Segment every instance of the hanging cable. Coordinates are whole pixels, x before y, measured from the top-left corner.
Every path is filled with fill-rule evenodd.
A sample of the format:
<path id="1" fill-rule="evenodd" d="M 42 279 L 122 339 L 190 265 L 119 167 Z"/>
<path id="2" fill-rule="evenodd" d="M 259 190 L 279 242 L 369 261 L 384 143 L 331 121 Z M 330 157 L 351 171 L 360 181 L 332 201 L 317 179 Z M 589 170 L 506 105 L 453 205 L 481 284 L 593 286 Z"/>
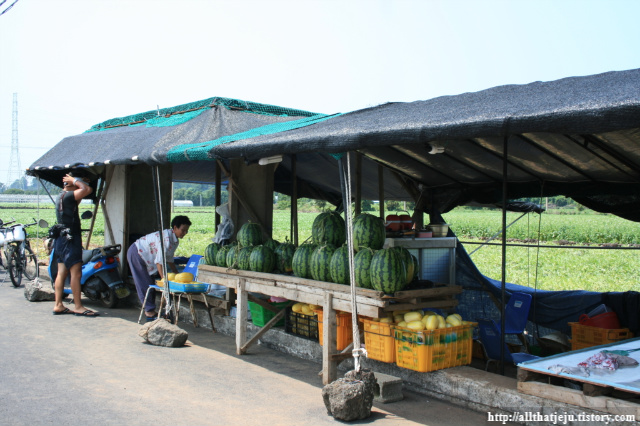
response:
<path id="1" fill-rule="evenodd" d="M 162 259 L 163 275 L 162 279 L 164 282 L 162 297 L 166 300 L 165 314 L 169 318 L 172 306 L 169 288 L 169 282 L 167 278 L 167 264 L 166 253 L 164 245 L 164 233 L 163 226 L 164 222 L 162 212 L 162 206 L 160 180 L 158 170 L 158 166 L 152 166 L 152 175 L 154 182 L 154 190 L 156 201 L 156 211 L 158 222 L 160 247 L 162 254 Z"/>
<path id="2" fill-rule="evenodd" d="M 353 339 L 353 345 L 352 354 L 354 358 L 354 371 L 360 372 L 360 362 L 359 358 L 363 353 L 366 357 L 366 351 L 361 348 L 359 330 L 357 320 L 357 312 L 356 289 L 353 248 L 352 227 L 351 191 L 350 154 L 347 152 L 346 171 L 344 169 L 345 163 L 342 163 L 343 167 L 341 171 L 341 176 L 344 183 L 344 203 L 346 220 L 345 222 L 348 253 L 351 299 L 351 307 L 352 315 L 351 315 Z"/>

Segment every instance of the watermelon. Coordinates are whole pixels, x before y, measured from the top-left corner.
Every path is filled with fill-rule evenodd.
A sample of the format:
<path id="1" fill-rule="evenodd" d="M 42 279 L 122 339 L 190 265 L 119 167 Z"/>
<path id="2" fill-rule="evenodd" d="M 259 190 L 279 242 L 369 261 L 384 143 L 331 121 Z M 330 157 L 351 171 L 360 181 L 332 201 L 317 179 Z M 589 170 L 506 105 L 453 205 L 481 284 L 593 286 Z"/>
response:
<path id="1" fill-rule="evenodd" d="M 264 243 L 264 245 L 268 247 L 275 252 L 275 251 L 280 244 L 279 242 L 270 238 L 268 238 Z"/>
<path id="2" fill-rule="evenodd" d="M 331 279 L 334 283 L 350 285 L 349 260 L 349 251 L 347 246 L 343 244 L 343 246 L 336 249 L 331 258 L 330 265 L 330 273 Z"/>
<path id="3" fill-rule="evenodd" d="M 250 256 L 252 251 L 254 247 L 251 246 L 241 248 L 238 252 L 237 259 L 237 269 L 244 270 L 250 270 Z"/>
<path id="4" fill-rule="evenodd" d="M 354 272 L 356 284 L 358 287 L 367 288 L 372 288 L 370 270 L 371 261 L 375 252 L 369 248 L 364 248 L 357 252 L 354 258 Z"/>
<path id="5" fill-rule="evenodd" d="M 414 276 L 413 278 L 414 280 L 418 278 L 419 274 L 419 263 L 417 258 L 415 255 L 411 255 L 414 266 Z"/>
<path id="6" fill-rule="evenodd" d="M 217 243 L 211 243 L 206 247 L 204 255 L 206 265 L 210 265 L 215 266 L 216 264 L 216 255 L 221 246 Z"/>
<path id="7" fill-rule="evenodd" d="M 334 245 L 326 244 L 317 247 L 311 255 L 310 263 L 311 275 L 314 280 L 331 282 L 330 265 L 331 259 L 336 249 Z"/>
<path id="8" fill-rule="evenodd" d="M 286 242 L 286 243 L 279 244 L 275 250 L 276 258 L 276 269 L 283 273 L 288 273 L 292 272 L 292 261 L 296 250 L 294 245 L 290 243 Z"/>
<path id="9" fill-rule="evenodd" d="M 257 272 L 262 272 L 271 273 L 274 269 L 276 261 L 276 257 L 274 252 L 268 247 L 264 245 L 261 245 L 254 247 L 251 253 L 249 262 L 251 270 Z"/>
<path id="10" fill-rule="evenodd" d="M 320 245 L 329 244 L 338 247 L 344 244 L 346 239 L 346 234 L 345 221 L 339 213 L 335 212 L 324 212 L 316 217 L 312 225 L 312 237 L 314 243 Z"/>
<path id="11" fill-rule="evenodd" d="M 403 289 L 406 285 L 406 274 L 402 255 L 392 248 L 378 250 L 373 256 L 371 262 L 370 271 L 372 288 L 378 291 L 381 291 L 388 294 L 392 294 Z"/>
<path id="12" fill-rule="evenodd" d="M 226 259 L 228 252 L 231 247 L 230 245 L 220 247 L 216 255 L 215 261 L 216 259 L 216 265 L 221 267 L 225 267 L 227 266 Z"/>
<path id="13" fill-rule="evenodd" d="M 233 268 L 237 269 L 237 255 L 239 250 L 239 246 L 230 246 L 229 250 L 227 252 L 226 260 L 226 264 L 228 268 Z"/>
<path id="14" fill-rule="evenodd" d="M 415 272 L 415 268 L 412 256 L 408 250 L 403 247 L 396 246 L 391 248 L 396 251 L 401 257 L 403 261 L 405 269 L 405 275 L 406 284 L 409 284 L 414 278 Z"/>
<path id="15" fill-rule="evenodd" d="M 315 244 L 304 244 L 297 248 L 294 254 L 292 261 L 292 269 L 295 276 L 302 278 L 311 278 L 311 272 L 310 265 L 311 255 L 317 247 Z"/>
<path id="16" fill-rule="evenodd" d="M 262 227 L 257 223 L 248 222 L 248 223 L 243 224 L 237 235 L 237 240 L 240 246 L 243 247 L 253 246 L 263 244 L 263 240 Z"/>
<path id="17" fill-rule="evenodd" d="M 366 213 L 362 213 L 355 218 L 353 222 L 353 241 L 354 249 L 358 251 L 365 246 L 374 250 L 378 250 L 382 248 L 384 244 L 386 236 L 385 226 L 383 220 L 376 216 Z"/>

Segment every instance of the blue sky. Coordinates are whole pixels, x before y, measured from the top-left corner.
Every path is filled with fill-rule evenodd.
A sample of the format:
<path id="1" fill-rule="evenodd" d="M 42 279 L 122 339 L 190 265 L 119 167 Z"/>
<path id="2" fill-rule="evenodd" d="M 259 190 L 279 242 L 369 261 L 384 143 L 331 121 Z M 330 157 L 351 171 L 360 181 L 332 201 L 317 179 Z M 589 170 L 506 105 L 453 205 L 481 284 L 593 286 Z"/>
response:
<path id="1" fill-rule="evenodd" d="M 519 84 L 640 67 L 640 0 L 515 0 L 511 1 L 357 0 L 54 0 L 21 0 L 0 18 L 0 164 L 0 182 L 6 182 L 12 135 L 12 93 L 18 93 L 18 130 L 22 168 L 26 168 L 64 137 L 81 133 L 94 124 L 112 118 L 217 96 L 221 96 L 327 113 L 345 112 L 392 101 L 412 101 L 485 89 L 503 84 Z"/>

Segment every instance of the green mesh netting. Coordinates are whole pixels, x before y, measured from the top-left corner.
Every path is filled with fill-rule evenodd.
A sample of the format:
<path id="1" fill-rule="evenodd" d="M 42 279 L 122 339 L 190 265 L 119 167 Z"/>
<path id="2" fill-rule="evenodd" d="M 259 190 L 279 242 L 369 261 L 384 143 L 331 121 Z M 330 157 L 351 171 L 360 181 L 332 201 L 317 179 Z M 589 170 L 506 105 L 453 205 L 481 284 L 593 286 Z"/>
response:
<path id="1" fill-rule="evenodd" d="M 87 132 L 106 130 L 110 128 L 122 126 L 128 126 L 146 123 L 151 120 L 154 120 L 155 126 L 170 126 L 182 123 L 194 118 L 207 108 L 217 106 L 221 106 L 230 109 L 259 114 L 283 116 L 295 116 L 310 117 L 318 114 L 312 112 L 234 99 L 219 97 L 214 97 L 203 100 L 168 108 L 159 109 L 122 117 L 114 118 L 92 126 Z M 197 109 L 201 111 L 196 113 Z"/>
<path id="2" fill-rule="evenodd" d="M 307 126 L 338 116 L 343 114 L 324 115 L 326 114 L 318 114 L 313 116 L 297 120 L 278 123 L 274 123 L 231 135 L 224 136 L 215 140 L 202 143 L 192 144 L 185 144 L 174 147 L 167 154 L 168 161 L 174 163 L 185 161 L 205 160 L 209 160 L 208 153 L 212 148 L 218 145 L 235 141 L 252 138 L 258 136 L 277 133 Z"/>

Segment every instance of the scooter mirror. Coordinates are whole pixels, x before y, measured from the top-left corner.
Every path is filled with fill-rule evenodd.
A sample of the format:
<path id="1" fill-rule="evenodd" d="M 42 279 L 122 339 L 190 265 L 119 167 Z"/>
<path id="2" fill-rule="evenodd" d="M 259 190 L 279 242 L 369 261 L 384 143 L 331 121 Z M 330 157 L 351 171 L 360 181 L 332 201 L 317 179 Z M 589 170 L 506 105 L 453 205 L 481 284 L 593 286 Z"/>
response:
<path id="1" fill-rule="evenodd" d="M 47 221 L 43 219 L 40 219 L 38 222 L 38 226 L 41 228 L 49 228 L 49 225 Z"/>
<path id="2" fill-rule="evenodd" d="M 93 213 L 91 211 L 87 210 L 88 211 L 84 211 L 81 216 L 81 219 L 89 219 L 93 217 Z"/>
<path id="3" fill-rule="evenodd" d="M 2 226 L 4 222 L 0 219 L 0 226 Z"/>

